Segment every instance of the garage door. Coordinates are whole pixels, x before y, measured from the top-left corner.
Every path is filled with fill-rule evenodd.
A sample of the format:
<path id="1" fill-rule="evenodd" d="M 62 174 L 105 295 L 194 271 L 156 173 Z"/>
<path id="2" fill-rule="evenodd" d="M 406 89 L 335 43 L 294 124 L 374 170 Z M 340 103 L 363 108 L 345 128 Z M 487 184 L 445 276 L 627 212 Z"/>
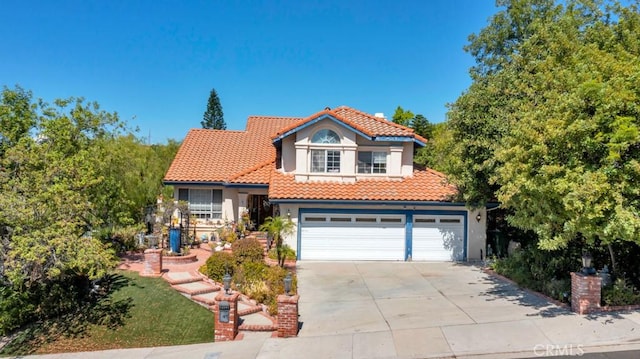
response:
<path id="1" fill-rule="evenodd" d="M 380 215 L 370 214 L 362 215 L 340 214 L 319 214 L 309 213 L 302 215 L 301 222 L 300 256 L 301 260 L 396 260 L 403 261 L 405 256 L 405 215 Z"/>
<path id="2" fill-rule="evenodd" d="M 459 216 L 439 215 L 441 216 L 417 215 L 414 217 L 412 243 L 412 259 L 420 261 L 459 261 L 464 260 L 464 216 Z"/>

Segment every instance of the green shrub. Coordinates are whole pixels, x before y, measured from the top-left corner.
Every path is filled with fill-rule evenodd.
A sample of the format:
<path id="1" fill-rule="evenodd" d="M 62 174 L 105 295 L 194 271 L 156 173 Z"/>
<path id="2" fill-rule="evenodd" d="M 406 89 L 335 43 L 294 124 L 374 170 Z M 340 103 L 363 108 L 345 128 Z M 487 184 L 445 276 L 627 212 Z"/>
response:
<path id="1" fill-rule="evenodd" d="M 237 263 L 250 262 L 262 262 L 264 250 L 262 244 L 255 238 L 245 238 L 235 241 L 232 245 L 232 251 Z"/>
<path id="2" fill-rule="evenodd" d="M 570 291 L 570 272 L 579 269 L 579 261 L 574 253 L 569 250 L 547 251 L 539 249 L 534 245 L 531 245 L 518 251 L 514 252 L 511 256 L 495 260 L 491 265 L 493 270 L 502 275 L 509 278 L 521 286 L 544 294 L 558 300 L 564 300 L 564 293 Z"/>
<path id="3" fill-rule="evenodd" d="M 265 282 L 271 290 L 270 296 L 264 302 L 268 307 L 269 314 L 277 314 L 277 296 L 284 293 L 284 279 L 288 272 L 287 270 L 278 266 L 270 266 L 265 274 Z M 292 286 L 291 295 L 297 292 L 297 276 L 292 272 Z"/>
<path id="4" fill-rule="evenodd" d="M 258 302 L 264 302 L 270 295 L 271 290 L 265 281 L 265 275 L 269 267 L 269 266 L 262 262 L 254 262 L 248 261 L 240 264 L 236 269 L 234 276 L 234 282 L 239 290 L 246 295 Z"/>
<path id="5" fill-rule="evenodd" d="M 281 253 L 287 261 L 288 260 L 296 260 L 297 258 L 295 250 L 294 250 L 289 246 L 287 244 L 283 244 L 281 248 Z M 277 260 L 277 248 L 273 248 L 268 252 L 268 256 L 270 259 Z"/>
<path id="6" fill-rule="evenodd" d="M 215 252 L 210 256 L 202 267 L 200 267 L 199 271 L 209 278 L 218 282 L 221 282 L 223 277 L 227 272 L 232 276 L 234 271 L 236 262 L 234 256 L 230 253 L 220 251 L 222 252 Z"/>
<path id="7" fill-rule="evenodd" d="M 602 297 L 605 305 L 614 306 L 620 306 L 627 305 L 640 304 L 640 294 L 638 294 L 635 288 L 629 283 L 627 279 L 623 278 L 619 278 L 615 280 L 613 285 L 608 288 L 604 288 Z"/>

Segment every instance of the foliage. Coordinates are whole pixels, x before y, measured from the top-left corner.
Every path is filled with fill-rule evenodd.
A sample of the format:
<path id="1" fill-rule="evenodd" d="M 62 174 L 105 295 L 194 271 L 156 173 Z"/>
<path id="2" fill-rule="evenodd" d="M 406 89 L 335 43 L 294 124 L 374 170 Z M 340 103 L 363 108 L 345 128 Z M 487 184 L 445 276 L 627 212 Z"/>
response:
<path id="1" fill-rule="evenodd" d="M 472 207 L 481 206 L 488 201 L 497 199 L 503 207 L 513 210 L 508 222 L 514 226 L 537 233 L 540 247 L 553 250 L 567 247 L 570 242 L 583 238 L 591 245 L 607 246 L 620 241 L 637 241 L 640 236 L 640 198 L 637 184 L 640 179 L 640 88 L 635 78 L 640 71 L 640 14 L 636 5 L 624 7 L 615 2 L 585 1 L 574 0 L 556 4 L 550 0 L 502 0 L 497 4 L 505 7 L 479 35 L 472 35 L 467 50 L 476 57 L 477 66 L 472 69 L 473 85 L 450 107 L 449 124 L 453 132 L 454 153 L 459 157 L 449 172 L 451 181 L 461 189 L 465 201 Z"/>
<path id="2" fill-rule="evenodd" d="M 138 240 L 137 236 L 144 231 L 144 225 L 140 224 L 113 228 L 106 228 L 98 232 L 98 238 L 103 242 L 108 243 L 112 243 L 112 245 L 119 254 L 139 249 L 138 246 Z"/>
<path id="3" fill-rule="evenodd" d="M 208 277 L 218 282 L 222 282 L 223 277 L 227 273 L 233 275 L 235 270 L 236 262 L 234 255 L 227 252 L 222 251 L 218 252 L 214 252 L 207 260 L 204 265 L 200 267 L 199 271 Z"/>
<path id="4" fill-rule="evenodd" d="M 234 282 L 236 286 L 242 293 L 259 302 L 264 302 L 269 297 L 270 287 L 265 283 L 264 278 L 269 266 L 263 262 L 249 261 L 242 262 L 237 265 L 234 275 Z"/>
<path id="5" fill-rule="evenodd" d="M 244 238 L 235 241 L 232 245 L 232 251 L 235 258 L 238 263 L 249 262 L 262 262 L 264 255 L 264 249 L 260 241 L 255 238 Z"/>
<path id="6" fill-rule="evenodd" d="M 636 289 L 629 283 L 627 279 L 621 277 L 616 279 L 610 287 L 603 288 L 602 296 L 604 304 L 610 306 L 618 306 L 640 304 L 640 295 Z"/>
<path id="7" fill-rule="evenodd" d="M 427 119 L 427 118 L 420 114 L 417 114 L 411 121 L 410 126 L 414 131 L 417 134 L 429 140 L 433 137 L 433 133 L 435 125 L 431 124 Z"/>
<path id="8" fill-rule="evenodd" d="M 177 345 L 209 342 L 213 341 L 213 317 L 207 309 L 188 300 L 173 289 L 162 279 L 141 277 L 135 272 L 120 272 L 105 278 L 101 285 L 101 300 L 98 305 L 87 306 L 78 313 L 34 324 L 18 334 L 17 338 L 0 352 L 3 355 L 17 355 L 91 351 L 113 349 Z"/>
<path id="9" fill-rule="evenodd" d="M 550 252 L 539 249 L 535 244 L 526 246 L 508 257 L 496 259 L 492 264 L 492 268 L 497 273 L 509 278 L 519 285 L 544 294 L 558 300 L 564 300 L 563 293 L 570 293 L 570 272 L 579 270 L 581 266 L 580 257 L 580 250 L 577 246 L 565 249 Z"/>
<path id="10" fill-rule="evenodd" d="M 200 272 L 212 279 L 221 282 L 225 273 L 230 273 L 232 276 L 233 286 L 244 294 L 257 301 L 264 304 L 268 307 L 271 314 L 277 314 L 277 296 L 284 293 L 284 286 L 283 281 L 288 272 L 287 270 L 278 266 L 270 266 L 262 261 L 262 248 L 260 245 L 260 258 L 245 255 L 237 256 L 235 252 L 239 243 L 247 242 L 251 252 L 255 252 L 256 246 L 252 240 L 242 239 L 234 243 L 233 255 L 226 252 L 214 252 L 204 265 L 200 268 Z M 297 286 L 297 280 L 294 274 L 293 279 L 292 290 L 295 294 Z"/>
<path id="11" fill-rule="evenodd" d="M 404 126 L 409 127 L 411 123 L 415 116 L 414 115 L 411 111 L 407 110 L 406 111 L 400 106 L 398 106 L 395 111 L 394 115 L 392 117 L 392 122 Z"/>
<path id="12" fill-rule="evenodd" d="M 267 272 L 266 272 L 264 281 L 271 291 L 271 295 L 268 297 L 264 303 L 268 306 L 268 310 L 270 314 L 277 314 L 277 296 L 284 293 L 284 279 L 289 272 L 285 269 L 279 266 L 273 266 L 268 268 Z M 291 293 L 297 293 L 297 277 L 294 272 L 292 275 L 292 286 Z"/>
<path id="13" fill-rule="evenodd" d="M 211 129 L 224 130 L 226 129 L 226 124 L 224 120 L 224 116 L 222 106 L 220 102 L 219 98 L 215 89 L 212 89 L 209 96 L 206 110 L 203 115 L 203 120 L 200 122 L 203 128 Z"/>
<path id="14" fill-rule="evenodd" d="M 296 260 L 297 258 L 296 252 L 289 245 L 285 244 L 283 244 L 281 251 L 282 255 L 284 256 L 285 260 Z M 270 259 L 277 260 L 277 248 L 273 248 L 268 252 L 268 256 Z"/>
<path id="15" fill-rule="evenodd" d="M 450 168 L 458 159 L 451 150 L 454 146 L 453 141 L 452 132 L 448 127 L 446 122 L 431 125 L 429 137 L 427 137 L 428 141 L 424 147 L 418 150 L 414 158 L 414 163 L 431 168 L 444 173 L 448 173 Z"/>
<path id="16" fill-rule="evenodd" d="M 283 251 L 283 236 L 287 236 L 293 233 L 295 226 L 291 219 L 280 216 L 276 217 L 267 217 L 259 229 L 261 231 L 266 231 L 273 238 L 273 242 L 276 246 L 277 258 L 280 267 L 284 267 L 284 263 L 285 257 Z"/>
<path id="17" fill-rule="evenodd" d="M 73 318 L 91 323 L 116 325 L 118 315 L 114 313 L 107 316 L 104 312 L 97 314 L 100 310 L 117 303 L 110 300 L 109 293 L 113 288 L 117 288 L 120 283 L 114 276 L 110 275 L 93 282 L 87 278 L 78 276 L 41 282 L 26 291 L 22 291 L 18 288 L 3 287 L 0 291 L 0 307 L 4 310 L 0 311 L 0 336 L 31 323 L 62 320 Z M 87 325 L 80 323 L 65 323 L 66 330 L 70 333 L 81 331 L 78 326 Z"/>
<path id="18" fill-rule="evenodd" d="M 11 286 L 30 286 L 39 281 L 55 280 L 66 275 L 96 278 L 104 276 L 116 263 L 113 251 L 94 237 L 81 237 L 88 229 L 100 227 L 106 219 L 99 216 L 105 196 L 114 197 L 105 183 L 106 173 L 99 160 L 105 152 L 102 144 L 114 137 L 122 126 L 116 115 L 100 111 L 97 104 L 84 104 L 82 99 L 57 100 L 54 107 L 41 102 L 34 105 L 31 101 L 31 94 L 19 88 L 12 90 L 4 88 L 0 105 L 1 121 L 21 121 L 10 128 L 29 129 L 25 132 L 11 132 L 3 143 L 4 147 L 0 163 L 0 208 L 2 246 L 0 248 L 0 260 L 4 265 L 0 280 L 6 281 Z"/>
<path id="19" fill-rule="evenodd" d="M 238 236 L 232 225 L 225 225 L 225 226 L 218 228 L 217 231 L 219 233 L 219 237 L 221 241 L 232 244 L 237 240 Z"/>

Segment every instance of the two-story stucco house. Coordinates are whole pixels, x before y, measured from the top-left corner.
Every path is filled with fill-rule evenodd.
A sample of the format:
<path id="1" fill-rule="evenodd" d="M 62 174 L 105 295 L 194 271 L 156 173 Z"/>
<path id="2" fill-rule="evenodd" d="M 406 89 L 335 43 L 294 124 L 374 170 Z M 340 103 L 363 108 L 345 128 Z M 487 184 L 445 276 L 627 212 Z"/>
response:
<path id="1" fill-rule="evenodd" d="M 174 186 L 176 199 L 189 201 L 192 214 L 199 218 L 199 227 L 236 220 L 247 211 L 254 222 L 261 223 L 267 215 L 289 216 L 296 224 L 297 232 L 284 241 L 297 251 L 298 260 L 410 260 L 453 261 L 479 259 L 485 246 L 485 210 L 469 210 L 461 203 L 451 202 L 457 189 L 447 183 L 443 174 L 427 168 L 419 168 L 413 164 L 414 152 L 427 141 L 409 129 L 386 120 L 345 106 L 328 109 L 304 118 L 265 117 L 257 116 L 249 117 L 245 131 L 194 129 L 188 133 L 164 179 L 165 184 Z"/>

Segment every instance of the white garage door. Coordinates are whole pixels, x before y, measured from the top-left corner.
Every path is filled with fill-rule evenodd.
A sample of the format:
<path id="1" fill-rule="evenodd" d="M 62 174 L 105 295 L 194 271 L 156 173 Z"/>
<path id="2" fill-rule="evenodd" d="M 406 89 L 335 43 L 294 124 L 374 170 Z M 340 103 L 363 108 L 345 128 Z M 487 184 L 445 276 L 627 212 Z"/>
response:
<path id="1" fill-rule="evenodd" d="M 302 214 L 300 248 L 300 259 L 305 260 L 396 260 L 403 261 L 405 256 L 405 215 L 343 214 Z"/>
<path id="2" fill-rule="evenodd" d="M 414 216 L 412 246 L 412 259 L 419 261 L 459 261 L 464 260 L 464 216 L 439 215 L 441 216 L 418 215 Z"/>

